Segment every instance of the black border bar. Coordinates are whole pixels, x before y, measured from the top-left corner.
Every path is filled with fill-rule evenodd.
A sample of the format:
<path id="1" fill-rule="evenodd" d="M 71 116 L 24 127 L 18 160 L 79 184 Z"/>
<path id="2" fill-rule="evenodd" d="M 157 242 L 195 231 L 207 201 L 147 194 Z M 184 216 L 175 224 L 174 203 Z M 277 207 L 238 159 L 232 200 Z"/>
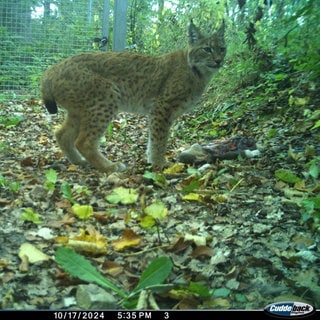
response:
<path id="1" fill-rule="evenodd" d="M 252 320 L 279 319 L 297 319 L 297 317 L 278 317 L 271 316 L 262 310 L 178 310 L 161 310 L 157 311 L 153 310 L 89 310 L 85 311 L 71 310 L 42 310 L 30 311 L 0 310 L 0 320 L 14 319 L 18 316 L 18 319 L 47 320 L 185 320 L 191 318 L 193 320 L 208 320 L 221 319 Z M 320 320 L 320 308 L 314 314 L 304 317 L 298 317 L 300 319 Z"/>

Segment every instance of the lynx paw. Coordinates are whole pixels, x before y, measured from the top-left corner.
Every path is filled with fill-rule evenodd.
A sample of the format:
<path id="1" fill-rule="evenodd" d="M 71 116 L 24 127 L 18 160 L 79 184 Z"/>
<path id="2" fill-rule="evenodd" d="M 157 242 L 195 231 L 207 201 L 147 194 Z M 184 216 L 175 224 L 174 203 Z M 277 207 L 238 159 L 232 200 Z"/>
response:
<path id="1" fill-rule="evenodd" d="M 126 166 L 122 163 L 120 162 L 116 162 L 101 169 L 98 168 L 99 171 L 108 173 L 109 174 L 116 172 L 122 172 L 126 170 Z"/>
<path id="2" fill-rule="evenodd" d="M 115 167 L 116 167 L 115 171 L 118 172 L 122 172 L 126 170 L 126 165 L 120 162 L 116 163 L 115 162 Z"/>

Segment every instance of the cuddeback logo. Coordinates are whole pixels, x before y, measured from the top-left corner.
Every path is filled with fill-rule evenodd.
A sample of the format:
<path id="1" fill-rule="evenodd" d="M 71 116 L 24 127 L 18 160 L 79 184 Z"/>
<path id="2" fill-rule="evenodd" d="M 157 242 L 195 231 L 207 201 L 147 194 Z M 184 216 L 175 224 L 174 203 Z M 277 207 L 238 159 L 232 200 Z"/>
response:
<path id="1" fill-rule="evenodd" d="M 315 312 L 315 308 L 309 304 L 301 302 L 292 302 L 287 301 L 283 302 L 279 302 L 270 304 L 265 307 L 264 310 L 266 313 L 272 316 L 279 317 L 284 317 L 288 318 L 295 317 L 305 317 L 314 313 Z"/>

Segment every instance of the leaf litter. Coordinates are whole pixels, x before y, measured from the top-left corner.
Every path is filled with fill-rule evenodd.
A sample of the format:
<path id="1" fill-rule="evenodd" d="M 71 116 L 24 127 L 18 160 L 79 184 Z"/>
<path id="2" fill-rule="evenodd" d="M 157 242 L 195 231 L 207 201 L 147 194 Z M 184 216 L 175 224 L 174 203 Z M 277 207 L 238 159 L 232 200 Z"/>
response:
<path id="1" fill-rule="evenodd" d="M 71 247 L 88 260 L 96 270 L 118 288 L 119 292 L 132 292 L 142 280 L 149 281 L 144 272 L 151 261 L 163 256 L 170 258 L 173 266 L 165 281 L 171 286 L 164 291 L 158 291 L 153 297 L 160 308 L 174 309 L 260 309 L 271 302 L 296 299 L 309 302 L 319 308 L 320 295 L 319 270 L 319 214 L 319 152 L 316 146 L 319 142 L 317 122 L 310 119 L 309 124 L 300 129 L 291 118 L 302 119 L 301 110 L 280 113 L 278 117 L 270 118 L 259 111 L 244 113 L 237 120 L 236 129 L 231 115 L 229 124 L 221 121 L 221 128 L 230 136 L 250 130 L 250 137 L 255 137 L 260 146 L 260 157 L 245 159 L 218 160 L 203 167 L 176 163 L 179 152 L 194 144 L 206 141 L 193 141 L 175 129 L 175 139 L 170 138 L 168 154 L 171 164 L 163 174 L 153 174 L 145 161 L 146 123 L 144 118 L 127 116 L 126 129 L 117 134 L 115 127 L 109 142 L 101 146 L 112 160 L 121 159 L 129 165 L 125 173 L 108 176 L 89 168 L 79 168 L 68 163 L 55 143 L 53 128 L 61 121 L 63 114 L 49 118 L 38 101 L 1 104 L 0 116 L 7 117 L 13 112 L 24 112 L 18 123 L 1 128 L 0 201 L 0 271 L 1 277 L 0 308 L 5 309 L 77 309 L 76 291 L 77 285 L 85 283 L 89 279 L 76 279 L 64 272 L 52 258 L 64 246 Z M 185 122 L 198 114 L 181 117 Z M 142 129 L 142 133 L 136 133 L 136 126 Z M 264 121 L 259 124 L 257 119 L 262 117 Z"/>

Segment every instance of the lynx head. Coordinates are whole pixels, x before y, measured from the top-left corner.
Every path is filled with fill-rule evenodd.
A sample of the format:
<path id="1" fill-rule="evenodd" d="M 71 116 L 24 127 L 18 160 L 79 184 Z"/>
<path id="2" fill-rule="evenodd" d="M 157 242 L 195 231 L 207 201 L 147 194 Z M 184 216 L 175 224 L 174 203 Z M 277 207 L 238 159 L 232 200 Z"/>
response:
<path id="1" fill-rule="evenodd" d="M 207 37 L 203 36 L 199 29 L 195 26 L 192 20 L 189 27 L 189 40 L 188 61 L 193 70 L 201 76 L 207 77 L 211 77 L 222 65 L 226 52 L 226 48 L 224 38 L 224 24 L 212 35 Z"/>

